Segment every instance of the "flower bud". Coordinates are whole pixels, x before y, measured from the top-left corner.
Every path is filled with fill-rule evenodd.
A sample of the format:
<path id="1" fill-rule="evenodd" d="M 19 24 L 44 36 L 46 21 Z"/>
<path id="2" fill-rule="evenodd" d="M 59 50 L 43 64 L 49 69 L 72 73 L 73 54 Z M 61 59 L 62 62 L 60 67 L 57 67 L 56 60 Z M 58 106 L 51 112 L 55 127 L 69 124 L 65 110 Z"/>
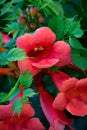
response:
<path id="1" fill-rule="evenodd" d="M 41 13 L 39 11 L 37 14 L 37 17 L 40 17 L 41 15 Z"/>
<path id="2" fill-rule="evenodd" d="M 30 27 L 33 29 L 35 29 L 37 25 L 35 24 L 37 23 L 30 23 Z"/>
<path id="3" fill-rule="evenodd" d="M 31 16 L 33 16 L 37 15 L 38 11 L 38 8 L 35 6 L 30 8 L 30 12 Z"/>
<path id="4" fill-rule="evenodd" d="M 26 24 L 27 21 L 25 17 L 21 17 L 21 15 L 17 20 L 18 23 L 23 25 Z"/>
<path id="5" fill-rule="evenodd" d="M 40 24 L 44 22 L 44 20 L 45 20 L 43 16 L 40 16 L 38 19 L 38 23 L 40 23 Z"/>

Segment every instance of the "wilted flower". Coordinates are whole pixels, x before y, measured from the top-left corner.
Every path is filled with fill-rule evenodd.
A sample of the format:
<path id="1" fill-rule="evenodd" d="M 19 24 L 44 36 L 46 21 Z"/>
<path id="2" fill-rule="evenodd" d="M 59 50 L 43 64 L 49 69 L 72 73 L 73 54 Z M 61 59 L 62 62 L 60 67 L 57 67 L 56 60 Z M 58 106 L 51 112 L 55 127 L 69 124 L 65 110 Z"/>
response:
<path id="1" fill-rule="evenodd" d="M 53 66 L 54 65 L 62 66 L 67 64 L 71 62 L 71 56 L 70 58 L 71 49 L 69 45 L 65 42 L 63 41 L 59 41 L 55 42 L 56 38 L 56 35 L 52 32 L 50 28 L 46 27 L 42 27 L 38 29 L 33 33 L 35 34 L 29 34 L 27 33 L 22 36 L 18 37 L 16 42 L 17 46 L 18 47 L 24 49 L 26 52 L 27 58 L 24 60 L 18 62 L 18 66 L 19 66 L 21 72 L 23 72 L 27 69 L 29 69 L 32 74 L 34 75 L 38 73 L 42 68 L 48 68 Z"/>

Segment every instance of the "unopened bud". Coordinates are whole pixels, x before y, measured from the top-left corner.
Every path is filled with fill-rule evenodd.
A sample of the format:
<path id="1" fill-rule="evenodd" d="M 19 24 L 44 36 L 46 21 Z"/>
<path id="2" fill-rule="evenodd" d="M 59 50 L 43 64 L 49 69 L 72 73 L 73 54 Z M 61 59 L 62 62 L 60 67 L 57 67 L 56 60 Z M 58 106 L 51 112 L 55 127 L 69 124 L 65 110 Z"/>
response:
<path id="1" fill-rule="evenodd" d="M 38 23 L 40 23 L 40 24 L 44 22 L 44 20 L 45 20 L 43 16 L 40 16 L 38 19 Z"/>
<path id="2" fill-rule="evenodd" d="M 30 12 L 31 16 L 33 16 L 37 15 L 38 11 L 38 8 L 35 6 L 30 8 Z"/>
<path id="3" fill-rule="evenodd" d="M 37 23 L 30 23 L 30 27 L 33 29 L 35 29 L 37 25 L 35 24 Z"/>
<path id="4" fill-rule="evenodd" d="M 25 17 L 21 17 L 21 15 L 17 20 L 17 22 L 20 24 L 24 24 L 22 25 L 26 24 L 27 21 Z"/>

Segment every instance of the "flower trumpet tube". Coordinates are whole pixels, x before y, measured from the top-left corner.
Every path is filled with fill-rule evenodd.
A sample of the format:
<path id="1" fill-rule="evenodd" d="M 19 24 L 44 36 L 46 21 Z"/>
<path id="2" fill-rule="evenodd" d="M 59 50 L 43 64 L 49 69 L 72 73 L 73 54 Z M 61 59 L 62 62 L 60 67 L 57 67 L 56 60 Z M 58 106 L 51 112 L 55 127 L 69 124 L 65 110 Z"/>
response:
<path id="1" fill-rule="evenodd" d="M 29 69 L 32 74 L 32 75 L 36 75 L 41 69 L 46 68 L 52 67 L 53 65 L 62 66 L 70 63 L 71 61 L 71 49 L 69 45 L 68 43 L 67 45 L 67 43 L 63 41 L 59 41 L 55 42 L 56 38 L 56 36 L 52 30 L 50 28 L 46 27 L 41 27 L 37 29 L 34 33 L 35 34 L 29 34 L 27 33 L 22 36 L 18 37 L 16 43 L 17 47 L 20 48 L 24 49 L 26 52 L 27 58 L 24 60 L 18 62 L 18 66 L 19 66 L 21 72 L 23 72 L 27 69 Z"/>
<path id="2" fill-rule="evenodd" d="M 65 126 L 65 125 L 69 125 L 73 123 L 73 120 L 67 117 L 63 111 L 58 111 L 54 108 L 53 108 L 52 104 L 53 104 L 54 99 L 47 91 L 43 89 L 43 92 L 42 89 L 39 90 L 41 90 L 40 93 L 40 100 L 43 111 L 47 119 L 50 124 L 50 126 L 49 130 L 64 130 Z"/>
<path id="3" fill-rule="evenodd" d="M 59 72 L 58 74 L 55 74 L 52 76 L 55 77 L 55 76 L 56 75 L 56 77 L 57 78 L 53 78 L 54 83 L 56 84 L 60 91 L 60 92 L 55 99 L 53 103 L 53 107 L 58 110 L 62 110 L 66 109 L 68 111 L 73 115 L 79 116 L 83 116 L 87 115 L 87 78 L 81 79 L 80 80 L 76 78 L 73 78 L 69 77 L 68 79 L 68 75 L 61 72 L 61 76 Z M 60 83 L 60 79 L 62 79 L 61 81 Z M 64 77 L 65 74 L 65 79 Z"/>

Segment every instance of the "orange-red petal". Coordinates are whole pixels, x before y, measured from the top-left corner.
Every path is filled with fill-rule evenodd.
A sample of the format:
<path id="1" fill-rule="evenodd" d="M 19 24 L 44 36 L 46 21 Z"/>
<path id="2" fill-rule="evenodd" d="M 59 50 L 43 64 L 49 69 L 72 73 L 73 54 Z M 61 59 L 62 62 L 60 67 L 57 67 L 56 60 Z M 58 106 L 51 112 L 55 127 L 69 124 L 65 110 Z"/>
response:
<path id="1" fill-rule="evenodd" d="M 41 70 L 33 66 L 32 66 L 31 62 L 32 64 L 32 60 L 31 60 L 28 58 L 25 59 L 21 61 L 18 61 L 18 66 L 20 70 L 21 74 L 22 73 L 26 70 L 29 70 L 30 72 L 33 76 L 37 74 L 37 73 Z"/>
<path id="2" fill-rule="evenodd" d="M 78 79 L 74 78 L 69 78 L 68 80 L 64 81 L 61 89 L 62 92 L 65 92 L 71 89 L 76 87 L 76 83 L 78 82 Z"/>
<path id="3" fill-rule="evenodd" d="M 75 98 L 73 98 L 73 100 L 72 98 L 68 104 L 67 103 L 66 109 L 73 115 L 79 116 L 83 116 L 87 115 L 87 104 L 86 104 L 83 102 Z"/>
<path id="4" fill-rule="evenodd" d="M 58 58 L 59 60 L 60 61 L 56 64 L 59 66 L 63 66 L 67 64 L 71 63 L 71 49 L 68 43 L 67 43 L 63 41 L 60 41 L 56 42 L 53 46 L 53 54 L 51 56 L 55 58 Z"/>
<path id="5" fill-rule="evenodd" d="M 64 110 L 66 107 L 67 102 L 65 96 L 65 94 L 61 92 L 61 93 L 58 94 L 55 99 L 53 103 L 53 107 L 58 110 Z"/>
<path id="6" fill-rule="evenodd" d="M 47 46 L 48 47 L 52 45 L 56 39 L 56 34 L 55 36 L 54 32 L 51 32 L 53 31 L 49 28 L 44 26 L 45 27 L 41 27 L 36 30 L 33 35 L 33 42 L 38 46 L 42 46 L 46 47 Z"/>
<path id="7" fill-rule="evenodd" d="M 36 47 L 34 43 L 33 45 L 33 35 L 31 34 L 26 33 L 25 35 L 24 33 L 24 35 L 17 38 L 16 43 L 17 47 L 23 49 L 28 53 L 30 51 L 34 48 Z"/>
<path id="8" fill-rule="evenodd" d="M 59 62 L 59 60 L 54 58 L 55 59 L 44 58 L 46 59 L 43 59 L 37 62 L 32 62 L 32 66 L 39 68 L 48 68 L 54 65 L 58 62 Z"/>
<path id="9" fill-rule="evenodd" d="M 26 124 L 26 126 L 27 130 L 45 130 L 44 126 L 42 124 L 38 118 L 31 118 L 33 119 L 29 119 Z"/>
<path id="10" fill-rule="evenodd" d="M 68 79 L 69 79 L 69 77 L 66 73 L 59 71 L 60 72 L 55 72 L 51 71 L 50 74 L 52 78 L 52 79 L 59 91 L 61 91 L 62 86 L 64 81 Z"/>

